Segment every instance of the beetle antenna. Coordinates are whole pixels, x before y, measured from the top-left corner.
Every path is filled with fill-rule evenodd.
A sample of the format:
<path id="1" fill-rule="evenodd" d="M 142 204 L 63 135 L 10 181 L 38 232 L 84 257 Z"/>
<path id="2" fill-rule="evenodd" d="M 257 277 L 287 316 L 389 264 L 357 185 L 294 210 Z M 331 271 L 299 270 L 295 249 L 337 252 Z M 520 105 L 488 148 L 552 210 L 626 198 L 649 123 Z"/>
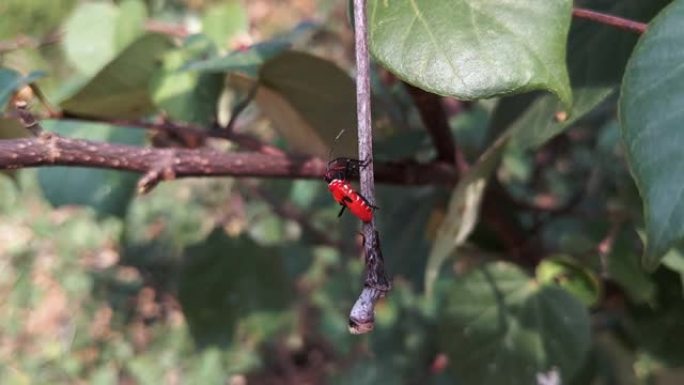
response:
<path id="1" fill-rule="evenodd" d="M 344 128 L 340 130 L 340 131 L 335 138 L 334 137 L 333 143 L 330 148 L 328 159 L 331 160 L 335 146 L 338 141 L 345 131 L 345 129 Z"/>

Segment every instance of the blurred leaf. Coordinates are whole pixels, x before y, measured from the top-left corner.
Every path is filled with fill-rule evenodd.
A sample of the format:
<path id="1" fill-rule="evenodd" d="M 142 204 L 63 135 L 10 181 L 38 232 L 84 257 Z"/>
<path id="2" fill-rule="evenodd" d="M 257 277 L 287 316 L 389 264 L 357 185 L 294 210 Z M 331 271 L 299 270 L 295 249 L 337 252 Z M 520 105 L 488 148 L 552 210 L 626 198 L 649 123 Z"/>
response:
<path id="1" fill-rule="evenodd" d="M 587 306 L 592 306 L 600 299 L 601 289 L 599 278 L 592 271 L 581 265 L 568 256 L 546 257 L 536 268 L 536 278 L 541 284 L 558 285 L 574 295 Z"/>
<path id="2" fill-rule="evenodd" d="M 425 273 L 425 289 L 428 296 L 432 295 L 433 287 L 443 263 L 465 242 L 474 229 L 478 219 L 481 200 L 488 180 L 498 164 L 509 137 L 505 134 L 487 150 L 473 167 L 460 179 L 451 196 L 446 216 L 439 228 L 429 256 Z"/>
<path id="3" fill-rule="evenodd" d="M 684 39 L 684 31 L 681 27 L 681 22 L 684 17 L 684 1 L 675 1 L 661 12 L 652 22 L 635 49 L 626 71 L 621 92 L 620 109 L 620 118 L 627 159 L 643 199 L 647 239 L 642 262 L 648 269 L 654 269 L 673 244 L 684 237 L 684 204 L 681 180 L 684 176 L 684 157 L 680 148 L 684 145 L 680 124 L 684 117 L 684 111 L 680 107 L 684 102 L 684 68 L 681 64 L 684 60 L 684 52 L 677 48 Z"/>
<path id="4" fill-rule="evenodd" d="M 5 118 L 0 118 L 0 140 L 6 139 L 10 139 L 26 137 L 30 136 L 29 132 L 19 121 L 15 119 Z"/>
<path id="5" fill-rule="evenodd" d="M 81 72 L 86 75 L 93 75 L 97 72 L 108 62 L 113 58 L 116 52 L 115 41 L 116 26 L 118 11 L 114 4 L 106 2 L 82 2 L 75 10 L 65 24 L 64 48 L 69 61 Z"/>
<path id="6" fill-rule="evenodd" d="M 148 34 L 138 39 L 106 66 L 91 80 L 72 96 L 61 104 L 66 113 L 83 116 L 108 119 L 131 119 L 141 117 L 153 112 L 155 108 L 150 95 L 149 86 L 152 76 L 160 67 L 160 59 L 171 47 L 171 43 L 167 37 L 155 34 Z"/>
<path id="7" fill-rule="evenodd" d="M 228 46 L 232 39 L 241 33 L 246 33 L 249 26 L 249 21 L 247 13 L 241 2 L 234 0 L 213 5 L 208 8 L 202 19 L 203 33 L 207 36 L 220 48 Z"/>
<path id="8" fill-rule="evenodd" d="M 261 68 L 258 79 L 262 85 L 257 92 L 256 100 L 259 106 L 270 119 L 281 135 L 285 137 L 289 145 L 299 153 L 328 157 L 328 147 L 341 130 L 347 130 L 335 145 L 335 156 L 345 156 L 354 157 L 357 152 L 356 119 L 355 86 L 350 77 L 333 63 L 308 54 L 297 52 L 285 52 L 266 62 Z"/>
<path id="9" fill-rule="evenodd" d="M 100 215 L 123 216 L 133 195 L 138 176 L 134 174 L 115 170 L 104 170 L 88 168 L 68 167 L 46 167 L 38 169 L 38 179 L 45 198 L 55 207 L 66 205 L 85 205 L 93 207 Z M 68 137 L 95 140 L 106 142 L 134 145 L 143 143 L 145 134 L 142 130 L 125 128 L 97 123 L 82 123 L 65 120 L 55 121 L 42 121 L 45 129 Z"/>
<path id="10" fill-rule="evenodd" d="M 570 24 L 572 2 L 567 0 L 543 1 L 521 4 L 493 2 L 485 3 L 469 0 L 453 0 L 440 2 L 389 2 L 375 1 L 369 7 L 370 41 L 372 51 L 376 59 L 398 76 L 412 84 L 432 92 L 469 100 L 540 89 L 548 90 L 558 95 L 565 105 L 572 105 L 572 96 L 565 64 L 565 45 Z"/>
<path id="11" fill-rule="evenodd" d="M 172 120 L 202 124 L 207 124 L 216 119 L 217 102 L 224 85 L 224 74 L 184 72 L 179 70 L 188 60 L 213 54 L 215 48 L 212 43 L 201 35 L 195 35 L 189 37 L 181 49 L 171 51 L 165 56 L 163 70 L 155 74 L 152 80 L 151 89 L 152 97 L 157 106 L 165 111 Z"/>
<path id="12" fill-rule="evenodd" d="M 42 36 L 57 28 L 59 24 L 71 11 L 78 0 L 53 0 L 48 2 L 39 0 L 3 0 L 0 3 L 0 13 L 4 15 L 11 15 L 11 17 L 5 17 L 0 25 L 0 39 L 10 39 L 22 35 Z"/>
<path id="13" fill-rule="evenodd" d="M 684 291 L 684 253 L 678 248 L 674 248 L 667 253 L 664 257 L 662 261 L 663 265 L 674 272 L 679 273 L 682 281 L 682 287 Z"/>
<path id="14" fill-rule="evenodd" d="M 395 280 L 391 295 L 376 308 L 376 327 L 370 336 L 371 342 L 371 348 L 376 357 L 374 365 L 389 368 L 402 379 L 398 384 L 424 384 L 426 377 L 425 372 L 426 364 L 432 361 L 435 355 L 436 339 L 439 338 L 433 325 L 421 311 L 426 302 L 425 297 L 415 292 L 412 285 L 402 280 Z"/>
<path id="15" fill-rule="evenodd" d="M 439 341 L 450 357 L 450 364 L 456 375 L 466 383 L 485 385 L 514 384 L 534 384 L 538 373 L 545 373 L 554 368 L 559 369 L 564 383 L 569 380 L 581 366 L 590 348 L 590 322 L 587 310 L 577 299 L 562 289 L 554 286 L 539 285 L 517 267 L 507 263 L 499 262 L 485 265 L 452 282 L 447 291 L 447 298 L 440 317 L 442 337 Z"/>
<path id="16" fill-rule="evenodd" d="M 117 370 L 112 366 L 104 366 L 93 373 L 89 379 L 88 383 L 92 385 L 116 385 L 118 381 L 117 377 Z"/>
<path id="17" fill-rule="evenodd" d="M 399 384 L 403 383 L 402 379 L 393 368 L 385 365 L 380 365 L 374 362 L 365 362 L 361 361 L 350 369 L 332 379 L 331 383 L 334 385 L 363 385 L 392 384 Z"/>
<path id="18" fill-rule="evenodd" d="M 224 56 L 218 57 L 213 57 L 206 59 L 189 62 L 181 69 L 191 71 L 225 73 L 236 72 L 241 72 L 253 77 L 257 77 L 259 68 L 268 60 L 288 49 L 292 45 L 288 42 L 283 40 L 273 40 L 253 45 L 249 48 L 236 50 Z"/>
<path id="19" fill-rule="evenodd" d="M 142 355 L 144 356 L 135 357 L 127 363 L 126 368 L 132 375 L 138 384 L 143 385 L 153 385 L 159 383 L 160 379 L 164 378 L 164 369 L 157 364 L 157 357 L 149 355 Z"/>
<path id="20" fill-rule="evenodd" d="M 660 361 L 662 365 L 673 367 L 684 365 L 684 345 L 672 342 L 684 340 L 684 330 L 681 326 L 684 315 L 684 299 L 682 295 L 682 282 L 681 275 L 668 269 L 658 269 L 652 277 L 657 286 L 657 295 L 653 303 L 629 307 L 627 312 L 621 320 L 621 324 L 628 333 L 630 338 L 640 350 L 646 352 L 654 359 Z"/>
<path id="21" fill-rule="evenodd" d="M 245 238 L 228 238 L 223 231 L 216 229 L 205 242 L 190 247 L 185 250 L 185 263 L 179 276 L 179 299 L 194 339 L 199 346 L 215 345 L 223 346 L 231 341 L 237 322 L 255 312 L 281 310 L 287 305 L 291 294 L 290 284 L 278 258 L 278 253 L 271 249 L 262 247 Z"/>
<path id="22" fill-rule="evenodd" d="M 426 258 L 432 244 L 431 240 L 432 236 L 429 231 L 431 219 L 440 202 L 445 202 L 447 194 L 440 188 L 427 187 L 407 189 L 401 186 L 377 185 L 377 204 L 381 207 L 375 216 L 378 227 L 382 237 L 382 247 L 386 260 L 386 267 L 392 277 L 404 277 L 418 288 L 423 287 Z M 350 220 L 344 232 L 348 234 L 358 231 L 358 221 Z"/>
<path id="23" fill-rule="evenodd" d="M 518 97 L 504 99 L 498 108 L 511 108 L 517 111 L 518 118 L 513 124 L 514 136 L 511 144 L 526 149 L 535 149 L 554 136 L 562 132 L 573 125 L 580 119 L 614 94 L 638 36 L 592 22 L 575 19 L 571 28 L 568 43 L 568 68 L 573 89 L 574 105 L 569 111 L 554 97 L 547 95 L 540 95 L 528 109 L 521 109 L 510 101 Z M 591 0 L 582 5 L 588 8 L 605 12 L 612 15 L 619 15 L 630 19 L 647 20 L 668 2 L 663 0 L 644 2 L 640 0 L 626 0 L 610 2 Z M 560 119 L 556 117 L 556 113 L 565 113 L 566 119 Z"/>
<path id="24" fill-rule="evenodd" d="M 15 91 L 19 90 L 23 87 L 34 82 L 38 79 L 45 76 L 47 74 L 42 71 L 34 71 L 25 76 L 22 75 L 18 72 L 11 69 L 0 67 L 0 112 L 4 110 L 8 102 Z M 2 133 L 0 131 L 0 138 L 2 137 Z"/>
<path id="25" fill-rule="evenodd" d="M 607 265 L 608 277 L 614 280 L 624 289 L 631 300 L 635 303 L 639 304 L 652 302 L 656 294 L 656 287 L 650 276 L 644 271 L 639 262 L 639 256 L 635 250 L 634 245 L 638 240 L 635 233 L 624 231 L 619 234 L 614 243 L 612 252 L 607 257 Z"/>
<path id="26" fill-rule="evenodd" d="M 581 87 L 573 90 L 574 103 L 572 108 L 568 114 L 559 101 L 547 95 L 542 95 L 525 111 L 521 117 L 514 122 L 511 128 L 514 132 L 512 145 L 526 149 L 532 149 L 537 148 L 553 137 L 571 126 L 615 93 L 615 86 L 600 87 Z M 558 119 L 556 114 L 567 114 L 564 118 Z M 507 108 L 505 101 L 501 108 Z"/>
<path id="27" fill-rule="evenodd" d="M 144 24 L 148 17 L 145 3 L 141 0 L 124 0 L 119 3 L 119 11 L 115 26 L 115 34 L 114 39 L 116 51 L 123 49 L 144 33 Z"/>

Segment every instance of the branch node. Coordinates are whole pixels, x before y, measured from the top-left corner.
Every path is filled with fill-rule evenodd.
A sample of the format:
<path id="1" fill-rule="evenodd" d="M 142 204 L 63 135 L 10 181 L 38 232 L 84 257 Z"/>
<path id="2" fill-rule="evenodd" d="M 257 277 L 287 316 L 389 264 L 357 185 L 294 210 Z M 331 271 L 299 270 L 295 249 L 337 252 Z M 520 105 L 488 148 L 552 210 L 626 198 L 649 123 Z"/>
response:
<path id="1" fill-rule="evenodd" d="M 35 136 L 39 136 L 43 130 L 40 124 L 30 111 L 28 109 L 28 103 L 24 100 L 17 100 L 14 105 L 16 109 L 20 119 L 21 124 L 30 132 Z"/>
<path id="2" fill-rule="evenodd" d="M 138 182 L 137 187 L 138 194 L 143 195 L 148 193 L 158 185 L 162 181 L 172 180 L 176 178 L 176 173 L 174 168 L 177 158 L 174 150 L 169 150 L 164 157 L 157 162 L 156 166 L 147 171 L 140 179 Z"/>

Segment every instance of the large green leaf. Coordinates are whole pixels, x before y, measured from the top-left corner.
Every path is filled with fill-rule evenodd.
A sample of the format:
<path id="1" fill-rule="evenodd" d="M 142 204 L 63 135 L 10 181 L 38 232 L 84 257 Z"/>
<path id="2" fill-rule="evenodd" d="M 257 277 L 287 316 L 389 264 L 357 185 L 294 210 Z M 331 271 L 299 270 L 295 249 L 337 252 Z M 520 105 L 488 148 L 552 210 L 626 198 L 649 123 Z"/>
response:
<path id="1" fill-rule="evenodd" d="M 147 17 L 147 10 L 144 3 L 140 0 L 124 0 L 117 6 L 108 2 L 84 2 L 78 6 L 69 18 L 65 26 L 64 46 L 67 57 L 77 70 L 85 75 L 92 76 L 104 67 L 121 50 L 143 33 L 144 23 Z"/>
<path id="2" fill-rule="evenodd" d="M 572 0 L 541 0 L 522 2 L 485 0 L 420 1 L 412 0 L 370 1 L 370 41 L 373 55 L 390 70 L 410 83 L 432 92 L 469 100 L 540 89 L 552 91 L 567 105 L 571 105 L 572 96 L 565 64 L 565 46 L 571 18 Z"/>
<path id="3" fill-rule="evenodd" d="M 202 35 L 189 36 L 182 49 L 170 51 L 164 58 L 164 70 L 156 73 L 152 80 L 151 91 L 154 102 L 173 120 L 207 124 L 216 119 L 217 102 L 224 85 L 224 75 L 220 73 L 201 73 L 182 71 L 178 71 L 188 60 L 214 53 L 215 49 L 212 43 Z"/>
<path id="4" fill-rule="evenodd" d="M 290 298 L 291 286 L 277 253 L 272 249 L 261 247 L 250 240 L 243 238 L 230 238 L 222 230 L 216 229 L 205 242 L 189 247 L 185 252 L 185 263 L 181 270 L 179 288 L 179 298 L 193 337 L 199 345 L 225 345 L 231 341 L 238 321 L 256 312 L 280 310 L 286 306 Z"/>
<path id="5" fill-rule="evenodd" d="M 118 11 L 116 6 L 108 2 L 85 2 L 80 4 L 69 18 L 65 26 L 64 47 L 68 59 L 81 73 L 88 75 L 93 75 L 112 59 L 116 51 L 115 42 L 116 22 Z"/>
<path id="6" fill-rule="evenodd" d="M 141 0 L 122 0 L 119 5 L 119 13 L 115 27 L 115 48 L 119 50 L 123 49 L 144 33 L 145 23 L 148 16 L 145 3 Z"/>
<path id="7" fill-rule="evenodd" d="M 157 34 L 147 34 L 130 45 L 116 58 L 108 64 L 90 81 L 72 96 L 61 104 L 65 112 L 76 115 L 114 119 L 130 119 L 144 116 L 155 110 L 150 94 L 149 87 L 152 76 L 161 66 L 161 58 L 172 46 L 170 41 L 167 37 Z"/>
<path id="8" fill-rule="evenodd" d="M 478 161 L 459 182 L 452 192 L 446 216 L 439 229 L 428 259 L 425 275 L 425 286 L 428 296 L 432 294 L 433 286 L 444 263 L 467 239 L 474 229 L 478 221 L 480 205 L 487 181 L 496 168 L 509 137 L 505 134 L 494 143 L 482 156 Z"/>
<path id="9" fill-rule="evenodd" d="M 2 23 L 0 23 L 0 40 L 13 39 L 21 35 L 29 34 L 32 36 L 43 36 L 59 27 L 60 22 L 70 13 L 75 4 L 76 6 L 77 0 L 55 0 L 46 2 L 41 0 L 3 0 L 0 3 L 0 12 L 4 15 L 11 15 L 11 17 L 4 17 Z"/>
<path id="10" fill-rule="evenodd" d="M 681 326 L 684 318 L 684 300 L 682 296 L 682 279 L 679 273 L 666 269 L 658 269 L 653 275 L 653 280 L 657 286 L 657 295 L 652 303 L 636 306 L 629 306 L 628 311 L 622 320 L 625 331 L 629 333 L 632 341 L 634 341 L 641 351 L 647 353 L 665 365 L 671 367 L 681 367 L 684 363 L 684 345 L 673 341 L 681 341 L 684 337 L 684 330 Z"/>
<path id="11" fill-rule="evenodd" d="M 218 47 L 225 47 L 229 45 L 231 39 L 242 33 L 246 33 L 249 26 L 249 19 L 244 6 L 238 0 L 233 0 L 212 6 L 205 13 L 202 21 L 204 34 L 208 36 Z"/>
<path id="12" fill-rule="evenodd" d="M 682 23 L 684 19 L 684 1 L 678 0 L 663 10 L 654 20 L 638 44 L 628 65 L 622 87 L 620 105 L 620 117 L 628 162 L 644 202 L 644 214 L 646 225 L 646 247 L 642 262 L 647 268 L 655 268 L 665 253 L 684 236 L 684 154 L 682 150 L 684 139 L 681 123 L 684 119 L 684 111 L 681 107 L 684 103 L 684 52 L 680 48 L 684 38 Z"/>
<path id="13" fill-rule="evenodd" d="M 184 70 L 206 72 L 226 73 L 235 72 L 241 72 L 251 76 L 256 77 L 259 69 L 266 61 L 279 54 L 291 46 L 289 42 L 282 40 L 275 40 L 257 44 L 245 49 L 234 51 L 224 56 L 217 57 L 213 57 L 206 59 L 191 61 L 182 68 Z"/>
<path id="14" fill-rule="evenodd" d="M 285 52 L 265 63 L 259 73 L 259 80 L 262 85 L 257 93 L 256 100 L 259 106 L 271 119 L 275 126 L 293 148 L 299 152 L 324 157 L 328 155 L 327 147 L 342 129 L 348 130 L 340 138 L 335 148 L 335 155 L 355 156 L 357 147 L 356 132 L 356 117 L 355 88 L 352 79 L 343 71 L 331 62 L 300 52 Z"/>
<path id="15" fill-rule="evenodd" d="M 538 373 L 546 373 L 555 368 L 559 370 L 564 382 L 568 381 L 581 366 L 589 350 L 590 344 L 590 322 L 587 310 L 575 297 L 558 287 L 541 285 L 530 279 L 523 271 L 511 264 L 500 262 L 483 266 L 452 282 L 447 291 L 448 297 L 440 315 L 441 331 L 441 345 L 449 355 L 450 365 L 457 376 L 467 384 L 492 385 L 507 384 L 511 385 L 534 384 Z"/>
<path id="16" fill-rule="evenodd" d="M 38 179 L 45 198 L 54 206 L 71 205 L 87 205 L 92 207 L 101 215 L 112 215 L 123 216 L 134 193 L 138 175 L 114 170 L 106 170 L 70 167 L 47 167 L 39 169 Z M 125 128 L 96 123 L 84 123 L 63 120 L 59 121 L 43 121 L 44 128 L 64 136 L 125 144 L 142 144 L 144 140 L 144 131 L 137 129 Z"/>
<path id="17" fill-rule="evenodd" d="M 529 108 L 522 110 L 510 100 L 505 99 L 497 108 L 508 108 L 521 111 L 512 126 L 514 133 L 511 144 L 526 149 L 537 148 L 551 138 L 567 129 L 614 94 L 621 79 L 628 59 L 638 38 L 636 34 L 628 33 L 593 22 L 574 19 L 568 41 L 568 56 L 567 61 L 573 93 L 574 105 L 569 111 L 552 95 L 540 95 Z M 622 16 L 629 19 L 648 20 L 660 9 L 666 5 L 666 0 L 644 2 L 640 0 L 625 0 L 610 2 L 592 0 L 582 5 L 614 15 Z M 557 113 L 567 111 L 566 118 L 558 120 Z"/>
<path id="18" fill-rule="evenodd" d="M 634 249 L 633 245 L 638 239 L 634 232 L 625 230 L 620 233 L 616 239 L 611 252 L 607 257 L 607 269 L 608 277 L 618 283 L 629 297 L 631 301 L 638 304 L 651 303 L 656 295 L 656 286 L 652 278 L 644 270 L 640 265 L 639 261 L 640 257 Z"/>

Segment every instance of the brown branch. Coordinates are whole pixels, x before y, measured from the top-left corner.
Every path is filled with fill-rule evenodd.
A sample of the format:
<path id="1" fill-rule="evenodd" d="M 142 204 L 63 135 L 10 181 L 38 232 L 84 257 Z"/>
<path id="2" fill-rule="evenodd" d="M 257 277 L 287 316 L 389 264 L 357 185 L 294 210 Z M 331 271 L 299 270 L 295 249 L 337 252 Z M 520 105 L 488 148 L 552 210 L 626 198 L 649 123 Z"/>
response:
<path id="1" fill-rule="evenodd" d="M 147 174 L 151 170 L 159 169 L 160 159 L 167 158 L 176 178 L 206 176 L 261 177 L 319 179 L 324 174 L 327 162 L 321 158 L 272 155 L 250 152 L 236 152 L 228 153 L 208 148 L 189 149 L 177 148 L 145 148 L 126 145 L 67 138 L 45 131 L 39 137 L 5 140 L 0 140 L 0 169 L 15 169 L 45 166 L 74 166 L 111 169 Z M 436 184 L 451 185 L 456 182 L 455 172 L 449 165 L 437 163 L 427 164 L 398 162 L 377 164 L 376 179 L 381 182 L 405 185 L 415 185 Z"/>
<path id="2" fill-rule="evenodd" d="M 464 172 L 467 167 L 467 163 L 463 154 L 457 147 L 449 125 L 446 112 L 442 104 L 441 96 L 431 93 L 409 84 L 405 83 L 406 89 L 411 96 L 418 110 L 424 125 L 429 134 L 437 153 L 437 160 L 449 163 L 454 164 L 458 167 L 459 171 Z"/>
<path id="3" fill-rule="evenodd" d="M 602 24 L 608 25 L 616 28 L 630 31 L 642 34 L 647 30 L 648 24 L 626 19 L 620 17 L 602 13 L 587 9 L 581 8 L 573 8 L 573 16 L 580 19 L 588 20 Z"/>
<path id="4" fill-rule="evenodd" d="M 367 11 L 366 0 L 354 0 L 353 6 L 356 68 L 356 96 L 359 157 L 366 165 L 360 169 L 360 181 L 361 193 L 371 205 L 375 205 L 375 177 L 373 157 L 373 143 L 371 111 L 370 59 L 368 43 Z M 374 304 L 389 291 L 390 285 L 382 267 L 382 256 L 374 217 L 368 222 L 363 224 L 364 246 L 366 265 L 366 277 L 363 290 L 350 312 L 349 323 L 349 329 L 351 333 L 357 334 L 366 333 L 374 328 Z M 372 278 L 377 274 L 382 274 L 381 280 Z"/>
<path id="5" fill-rule="evenodd" d="M 98 122 L 105 123 L 117 126 L 148 129 L 155 131 L 168 133 L 173 137 L 180 139 L 184 143 L 193 143 L 199 145 L 203 144 L 208 138 L 226 139 L 235 143 L 241 147 L 249 150 L 271 155 L 279 155 L 284 156 L 285 152 L 276 147 L 266 144 L 249 134 L 225 130 L 217 126 L 209 128 L 194 124 L 174 122 L 164 119 L 160 119 L 153 121 L 146 120 L 104 119 L 93 118 L 74 115 L 65 115 L 57 114 L 49 117 L 55 119 L 71 119 L 81 121 Z"/>
<path id="6" fill-rule="evenodd" d="M 353 334 L 362 334 L 371 331 L 374 327 L 374 308 L 375 304 L 379 299 L 384 297 L 391 288 L 391 283 L 387 277 L 384 268 L 384 258 L 381 250 L 378 232 L 376 230 L 371 244 L 364 236 L 364 245 L 366 268 L 366 276 L 362 292 L 352 308 L 349 318 L 349 331 Z"/>

